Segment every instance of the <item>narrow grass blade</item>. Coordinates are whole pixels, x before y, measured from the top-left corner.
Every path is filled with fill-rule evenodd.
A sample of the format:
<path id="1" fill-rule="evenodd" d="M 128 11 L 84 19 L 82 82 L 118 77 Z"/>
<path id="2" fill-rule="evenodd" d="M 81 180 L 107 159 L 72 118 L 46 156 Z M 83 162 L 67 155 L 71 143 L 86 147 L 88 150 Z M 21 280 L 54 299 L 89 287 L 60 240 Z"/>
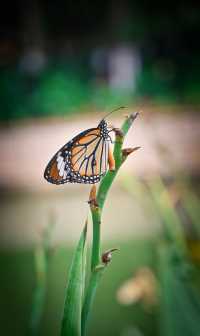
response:
<path id="1" fill-rule="evenodd" d="M 52 235 L 52 231 L 54 226 L 55 220 L 50 218 L 50 222 L 43 231 L 41 238 L 42 238 L 41 243 L 36 246 L 34 250 L 35 268 L 35 287 L 33 291 L 33 296 L 31 309 L 31 313 L 29 327 L 29 335 L 34 336 L 38 335 L 44 309 L 46 293 L 47 289 L 47 275 L 48 269 L 50 262 L 52 253 L 51 252 L 51 247 L 50 243 Z"/>
<path id="2" fill-rule="evenodd" d="M 184 206 L 188 213 L 192 221 L 194 227 L 196 231 L 198 237 L 196 238 L 200 238 L 200 220 L 199 222 L 200 214 L 199 199 L 195 193 L 188 189 L 184 192 L 183 197 L 183 202 Z"/>
<path id="3" fill-rule="evenodd" d="M 181 258 L 171 244 L 159 249 L 159 269 L 161 284 L 161 297 L 160 334 L 164 336 L 198 336 L 200 328 L 200 294 L 198 286 L 195 285 L 199 283 L 199 275 L 192 264 L 188 263 L 187 259 Z"/>
<path id="4" fill-rule="evenodd" d="M 86 255 L 85 251 L 86 247 L 87 223 L 82 233 L 77 247 L 75 251 L 68 279 L 68 283 L 66 291 L 65 301 L 61 332 L 61 336 L 81 336 L 81 313 L 82 309 L 83 295 L 85 284 L 85 269 L 86 265 L 85 261 Z"/>
<path id="5" fill-rule="evenodd" d="M 47 266 L 48 268 L 44 247 L 42 246 L 37 246 L 37 247 L 34 252 L 35 262 L 36 283 L 33 292 L 33 298 L 31 310 L 31 313 L 29 329 L 29 335 L 34 336 L 38 335 L 40 324 L 42 317 L 43 312 L 46 293 L 46 286 Z"/>

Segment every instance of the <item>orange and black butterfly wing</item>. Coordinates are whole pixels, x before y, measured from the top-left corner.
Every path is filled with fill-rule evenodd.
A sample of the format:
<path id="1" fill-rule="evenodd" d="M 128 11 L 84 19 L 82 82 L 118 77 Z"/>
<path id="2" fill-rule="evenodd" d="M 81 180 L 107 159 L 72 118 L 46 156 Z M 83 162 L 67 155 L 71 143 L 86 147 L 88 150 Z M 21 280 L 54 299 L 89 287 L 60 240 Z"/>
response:
<path id="1" fill-rule="evenodd" d="M 54 184 L 75 183 L 95 183 L 99 182 L 102 176 L 106 173 L 108 160 L 109 141 L 102 137 L 99 127 L 87 130 L 83 132 L 78 135 L 65 145 L 56 153 L 47 166 L 44 173 L 44 176 L 47 181 Z"/>
<path id="2" fill-rule="evenodd" d="M 71 156 L 72 173 L 71 174 L 72 178 L 72 182 L 81 183 L 95 183 L 99 182 L 102 176 L 104 176 L 107 170 L 108 158 L 109 141 L 104 139 L 100 134 L 99 127 L 90 133 L 78 140 L 76 144 L 72 147 Z M 94 131 L 96 136 L 94 138 Z"/>

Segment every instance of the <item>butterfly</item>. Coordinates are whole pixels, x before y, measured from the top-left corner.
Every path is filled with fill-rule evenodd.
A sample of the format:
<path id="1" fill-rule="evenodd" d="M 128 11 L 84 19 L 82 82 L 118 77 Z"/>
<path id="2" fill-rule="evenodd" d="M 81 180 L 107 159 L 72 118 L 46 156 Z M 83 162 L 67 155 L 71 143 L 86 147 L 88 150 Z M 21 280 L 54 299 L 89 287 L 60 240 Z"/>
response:
<path id="1" fill-rule="evenodd" d="M 91 128 L 82 132 L 76 136 L 70 141 L 65 144 L 53 157 L 48 164 L 44 173 L 44 177 L 48 182 L 59 185 L 66 183 L 74 183 L 93 184 L 98 183 L 105 174 L 106 174 L 109 162 L 110 162 L 113 167 L 109 170 L 114 170 L 113 158 L 110 143 L 112 140 L 109 134 L 113 129 L 109 130 L 105 117 L 100 122 L 96 128 Z M 113 112 L 117 110 L 115 109 L 109 113 L 106 117 Z"/>

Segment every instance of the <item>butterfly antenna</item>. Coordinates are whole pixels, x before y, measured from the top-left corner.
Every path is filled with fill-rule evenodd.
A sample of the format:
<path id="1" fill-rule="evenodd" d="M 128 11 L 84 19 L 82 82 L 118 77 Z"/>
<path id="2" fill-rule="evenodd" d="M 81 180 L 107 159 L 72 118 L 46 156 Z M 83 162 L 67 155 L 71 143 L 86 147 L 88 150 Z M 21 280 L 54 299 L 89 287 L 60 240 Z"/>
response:
<path id="1" fill-rule="evenodd" d="M 121 109 L 128 108 L 125 106 L 121 106 L 117 108 L 116 108 L 107 114 L 105 116 L 103 119 L 103 120 L 113 113 Z"/>

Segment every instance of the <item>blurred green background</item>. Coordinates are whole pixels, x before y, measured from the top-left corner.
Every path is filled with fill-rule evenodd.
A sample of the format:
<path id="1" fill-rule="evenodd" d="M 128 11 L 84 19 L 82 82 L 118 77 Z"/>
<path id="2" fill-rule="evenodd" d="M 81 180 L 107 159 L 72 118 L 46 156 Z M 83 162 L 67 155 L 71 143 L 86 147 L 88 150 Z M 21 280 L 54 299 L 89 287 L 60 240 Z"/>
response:
<path id="1" fill-rule="evenodd" d="M 88 212 L 87 201 L 90 188 L 80 185 L 66 185 L 58 187 L 47 184 L 43 177 L 43 170 L 55 151 L 79 132 L 90 127 L 95 127 L 106 113 L 121 105 L 127 106 L 127 112 L 118 112 L 109 119 L 116 126 L 120 126 L 126 113 L 143 110 L 126 140 L 126 147 L 139 146 L 143 147 L 122 168 L 106 203 L 102 229 L 103 250 L 112 247 L 119 247 L 101 282 L 91 316 L 89 335 L 150 336 L 198 336 L 200 328 L 200 274 L 199 173 L 200 159 L 199 155 L 200 49 L 198 44 L 200 29 L 199 3 L 192 1 L 169 1 L 162 3 L 143 1 L 83 1 L 75 2 L 60 0 L 56 2 L 42 0 L 32 1 L 5 3 L 0 15 L 1 36 L 0 41 L 0 198 L 1 223 L 0 230 L 0 262 L 1 272 L 0 289 L 1 307 L 0 314 L 2 335 L 31 335 L 29 330 L 35 290 L 40 270 L 38 263 L 38 253 L 43 253 L 43 233 L 49 225 L 49 217 L 53 214 L 53 226 L 48 243 L 50 255 L 46 272 L 46 289 L 39 335 L 59 335 L 64 299 L 65 285 L 73 252 Z M 125 291 L 119 296 L 120 287 Z M 127 294 L 130 302 L 126 303 Z"/>
<path id="2" fill-rule="evenodd" d="M 61 0 L 56 4 L 44 1 L 13 2 L 11 11 L 8 5 L 1 14 L 1 21 L 2 33 L 0 51 L 0 74 L 1 120 L 29 117 L 38 117 L 52 115 L 62 116 L 89 108 L 103 108 L 119 104 L 126 104 L 150 101 L 165 104 L 188 104 L 199 105 L 199 74 L 199 50 L 198 46 L 199 26 L 199 17 L 198 4 L 190 1 L 169 1 L 165 3 L 130 1 L 98 1 L 93 4 L 82 1 L 77 4 Z M 113 59 L 120 55 L 127 58 L 123 66 L 123 60 L 119 67 L 123 67 L 128 64 L 129 69 L 123 72 L 132 71 L 133 75 L 124 86 L 111 84 L 118 71 L 113 64 Z M 126 55 L 119 54 L 124 47 Z M 123 80 L 126 82 L 127 73 Z"/>

